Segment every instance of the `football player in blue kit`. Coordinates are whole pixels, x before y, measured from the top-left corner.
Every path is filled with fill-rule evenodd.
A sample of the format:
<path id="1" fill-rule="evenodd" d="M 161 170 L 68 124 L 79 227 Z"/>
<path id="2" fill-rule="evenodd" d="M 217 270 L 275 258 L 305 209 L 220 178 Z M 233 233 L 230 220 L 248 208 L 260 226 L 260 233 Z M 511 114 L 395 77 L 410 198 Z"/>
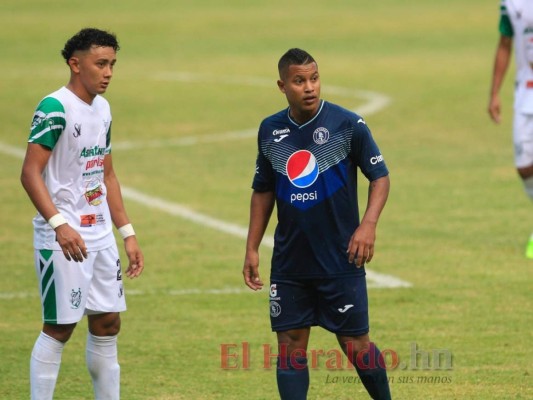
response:
<path id="1" fill-rule="evenodd" d="M 289 107 L 263 120 L 258 132 L 258 152 L 250 210 L 250 219 L 243 273 L 246 286 L 258 291 L 263 285 L 259 272 L 259 247 L 275 205 L 278 219 L 274 240 L 274 248 L 271 265 L 270 308 L 272 330 L 276 332 L 278 344 L 277 383 L 281 399 L 306 399 L 309 385 L 309 373 L 306 354 L 311 326 L 320 326 L 335 334 L 341 347 L 354 366 L 369 395 L 374 399 L 391 399 L 383 357 L 369 337 L 368 306 L 364 264 L 372 260 L 378 220 L 387 200 L 389 189 L 389 173 L 383 158 L 363 118 L 356 114 L 320 98 L 320 78 L 317 64 L 311 55 L 300 49 L 292 48 L 279 59 L 279 90 L 286 95 Z M 357 169 L 370 181 L 367 207 L 360 221 L 357 198 Z"/>

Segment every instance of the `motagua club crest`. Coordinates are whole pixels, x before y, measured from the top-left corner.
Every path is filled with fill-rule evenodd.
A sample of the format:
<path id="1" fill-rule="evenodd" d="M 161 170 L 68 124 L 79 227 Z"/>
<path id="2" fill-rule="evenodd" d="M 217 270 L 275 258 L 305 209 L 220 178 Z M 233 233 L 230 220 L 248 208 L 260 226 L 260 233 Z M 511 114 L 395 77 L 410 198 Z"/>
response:
<path id="1" fill-rule="evenodd" d="M 322 127 L 318 127 L 313 133 L 313 138 L 314 142 L 320 145 L 325 144 L 329 139 L 329 132 L 326 128 Z"/>

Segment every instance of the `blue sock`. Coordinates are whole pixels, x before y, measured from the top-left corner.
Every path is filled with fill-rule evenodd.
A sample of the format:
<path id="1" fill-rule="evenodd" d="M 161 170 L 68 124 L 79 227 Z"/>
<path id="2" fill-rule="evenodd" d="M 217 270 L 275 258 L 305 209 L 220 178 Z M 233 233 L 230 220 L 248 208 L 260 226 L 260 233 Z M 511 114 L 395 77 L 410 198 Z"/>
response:
<path id="1" fill-rule="evenodd" d="M 307 364 L 307 357 L 282 358 L 278 357 L 277 364 L 277 381 L 278 389 L 280 394 L 281 400 L 306 400 L 309 386 L 309 372 Z"/>
<path id="2" fill-rule="evenodd" d="M 359 354 L 354 364 L 357 372 L 362 382 L 372 399 L 377 400 L 390 400 L 391 396 L 385 367 L 385 362 L 378 348 L 372 343 L 371 343 L 368 351 L 364 351 L 362 358 Z"/>

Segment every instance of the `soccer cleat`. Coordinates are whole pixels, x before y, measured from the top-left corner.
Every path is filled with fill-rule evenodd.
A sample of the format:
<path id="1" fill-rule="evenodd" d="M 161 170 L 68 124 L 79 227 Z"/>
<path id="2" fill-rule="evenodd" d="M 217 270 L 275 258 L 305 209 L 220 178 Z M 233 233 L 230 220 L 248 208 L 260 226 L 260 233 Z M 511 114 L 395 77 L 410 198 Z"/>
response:
<path id="1" fill-rule="evenodd" d="M 532 234 L 529 239 L 529 241 L 527 245 L 526 252 L 526 257 L 530 259 L 533 259 L 533 234 Z"/>

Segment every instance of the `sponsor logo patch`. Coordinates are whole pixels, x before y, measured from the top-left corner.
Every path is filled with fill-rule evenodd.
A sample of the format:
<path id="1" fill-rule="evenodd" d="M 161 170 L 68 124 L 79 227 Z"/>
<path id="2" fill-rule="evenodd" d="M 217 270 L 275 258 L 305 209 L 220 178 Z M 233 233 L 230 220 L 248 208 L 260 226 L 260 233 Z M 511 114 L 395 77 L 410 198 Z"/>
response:
<path id="1" fill-rule="evenodd" d="M 286 173 L 291 183 L 298 188 L 306 188 L 312 185 L 316 180 L 319 174 L 319 168 L 315 156 L 310 152 L 306 150 L 299 150 L 291 155 L 288 160 L 286 166 Z"/>
<path id="2" fill-rule="evenodd" d="M 370 159 L 370 163 L 373 165 L 377 164 L 384 161 L 383 157 L 380 153 L 379 155 L 371 157 Z"/>

